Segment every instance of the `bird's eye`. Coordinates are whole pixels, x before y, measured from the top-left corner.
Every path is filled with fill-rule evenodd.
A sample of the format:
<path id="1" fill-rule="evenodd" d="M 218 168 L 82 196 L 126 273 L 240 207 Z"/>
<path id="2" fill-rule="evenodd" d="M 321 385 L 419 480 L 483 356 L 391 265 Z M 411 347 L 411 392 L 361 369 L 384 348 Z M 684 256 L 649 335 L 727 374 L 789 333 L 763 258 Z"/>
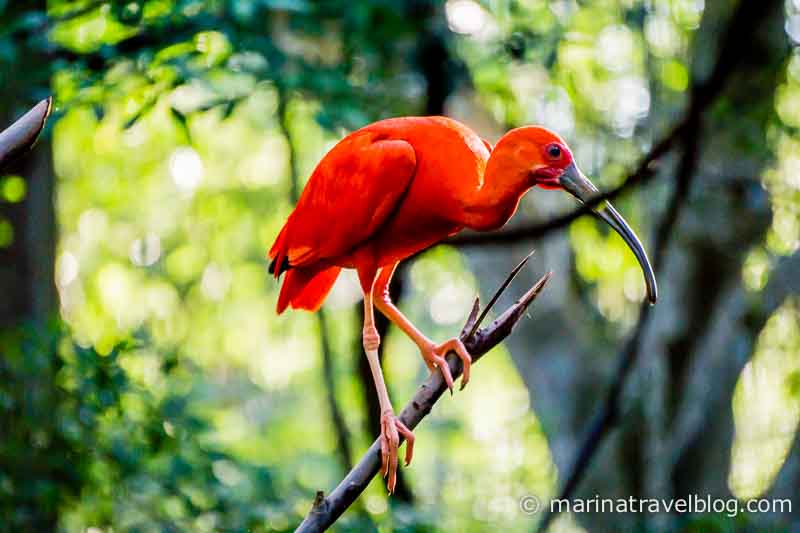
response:
<path id="1" fill-rule="evenodd" d="M 562 151 L 560 147 L 556 144 L 552 144 L 547 147 L 547 153 L 549 157 L 553 159 L 557 159 L 561 157 Z"/>

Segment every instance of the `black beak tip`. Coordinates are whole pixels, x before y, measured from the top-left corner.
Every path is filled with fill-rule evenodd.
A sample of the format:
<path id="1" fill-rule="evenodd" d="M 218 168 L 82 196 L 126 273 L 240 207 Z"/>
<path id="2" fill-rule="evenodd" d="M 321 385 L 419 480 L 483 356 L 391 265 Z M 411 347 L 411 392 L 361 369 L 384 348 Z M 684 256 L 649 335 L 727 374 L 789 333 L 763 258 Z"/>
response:
<path id="1" fill-rule="evenodd" d="M 658 298 L 658 290 L 656 285 L 654 284 L 651 289 L 649 288 L 648 287 L 647 296 L 648 302 L 650 306 L 654 306 L 657 302 Z"/>

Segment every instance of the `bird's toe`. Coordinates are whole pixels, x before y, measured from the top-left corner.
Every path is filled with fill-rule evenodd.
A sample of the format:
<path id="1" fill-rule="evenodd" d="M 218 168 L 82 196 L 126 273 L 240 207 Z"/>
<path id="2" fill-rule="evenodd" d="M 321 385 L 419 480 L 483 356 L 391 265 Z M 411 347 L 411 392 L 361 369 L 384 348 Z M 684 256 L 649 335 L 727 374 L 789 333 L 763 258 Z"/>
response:
<path id="1" fill-rule="evenodd" d="M 381 416 L 381 434 L 380 438 L 381 452 L 381 473 L 387 480 L 387 488 L 390 494 L 394 491 L 397 479 L 398 455 L 398 451 L 401 435 L 406 441 L 406 447 L 405 462 L 406 466 L 410 463 L 413 457 L 413 449 L 415 438 L 412 431 L 397 417 L 391 409 L 386 409 Z"/>
<path id="2" fill-rule="evenodd" d="M 469 381 L 471 368 L 472 358 L 463 343 L 459 338 L 454 338 L 448 340 L 437 346 L 433 350 L 443 362 L 441 366 L 444 375 L 446 369 L 447 376 L 445 377 L 452 394 L 452 386 L 453 380 L 450 372 L 449 367 L 444 359 L 447 353 L 453 351 L 461 360 L 463 365 L 462 380 L 460 389 L 463 390 Z M 451 378 L 447 380 L 448 375 Z"/>

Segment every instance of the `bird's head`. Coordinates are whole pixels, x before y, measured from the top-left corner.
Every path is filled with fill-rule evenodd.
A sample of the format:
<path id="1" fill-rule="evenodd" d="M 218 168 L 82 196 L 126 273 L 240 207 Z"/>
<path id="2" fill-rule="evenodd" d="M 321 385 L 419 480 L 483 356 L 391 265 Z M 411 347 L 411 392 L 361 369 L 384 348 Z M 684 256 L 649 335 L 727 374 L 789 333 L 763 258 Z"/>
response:
<path id="1" fill-rule="evenodd" d="M 528 187 L 537 186 L 547 189 L 561 189 L 571 194 L 582 203 L 588 202 L 600 192 L 579 169 L 567 144 L 559 135 L 545 128 L 536 126 L 527 126 L 512 130 L 502 138 L 492 152 L 492 157 L 502 152 L 506 165 L 516 168 Z M 593 209 L 593 212 L 615 230 L 628 245 L 636 257 L 643 271 L 649 303 L 654 304 L 657 299 L 657 287 L 653 270 L 643 246 L 633 230 L 615 208 L 606 200 Z"/>

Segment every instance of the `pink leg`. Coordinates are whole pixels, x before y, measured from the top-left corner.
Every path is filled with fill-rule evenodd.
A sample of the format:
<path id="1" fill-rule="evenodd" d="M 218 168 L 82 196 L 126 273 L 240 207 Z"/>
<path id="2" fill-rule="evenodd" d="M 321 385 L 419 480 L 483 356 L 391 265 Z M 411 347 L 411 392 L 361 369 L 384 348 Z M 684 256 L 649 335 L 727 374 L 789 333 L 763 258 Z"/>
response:
<path id="1" fill-rule="evenodd" d="M 405 464 L 407 465 L 411 462 L 413 455 L 414 436 L 410 429 L 395 415 L 390 401 L 380 365 L 378 354 L 378 348 L 380 344 L 380 337 L 375 327 L 374 322 L 372 290 L 366 290 L 364 297 L 364 326 L 362 336 L 363 343 L 375 384 L 381 409 L 381 434 L 380 439 L 382 462 L 381 471 L 384 477 L 388 476 L 387 487 L 390 494 L 394 491 L 396 483 L 396 477 L 398 458 L 399 438 L 401 434 L 406 440 L 406 447 Z"/>
<path id="2" fill-rule="evenodd" d="M 429 339 L 410 322 L 391 301 L 389 293 L 389 284 L 397 264 L 390 267 L 384 267 L 380 272 L 373 285 L 372 294 L 375 305 L 380 311 L 403 331 L 417 345 L 426 364 L 433 373 L 437 367 L 441 371 L 446 383 L 452 394 L 453 386 L 453 379 L 448 365 L 444 356 L 450 351 L 454 351 L 463 362 L 463 373 L 461 390 L 468 384 L 470 376 L 471 357 L 462 342 L 459 338 L 453 338 L 437 345 Z"/>

